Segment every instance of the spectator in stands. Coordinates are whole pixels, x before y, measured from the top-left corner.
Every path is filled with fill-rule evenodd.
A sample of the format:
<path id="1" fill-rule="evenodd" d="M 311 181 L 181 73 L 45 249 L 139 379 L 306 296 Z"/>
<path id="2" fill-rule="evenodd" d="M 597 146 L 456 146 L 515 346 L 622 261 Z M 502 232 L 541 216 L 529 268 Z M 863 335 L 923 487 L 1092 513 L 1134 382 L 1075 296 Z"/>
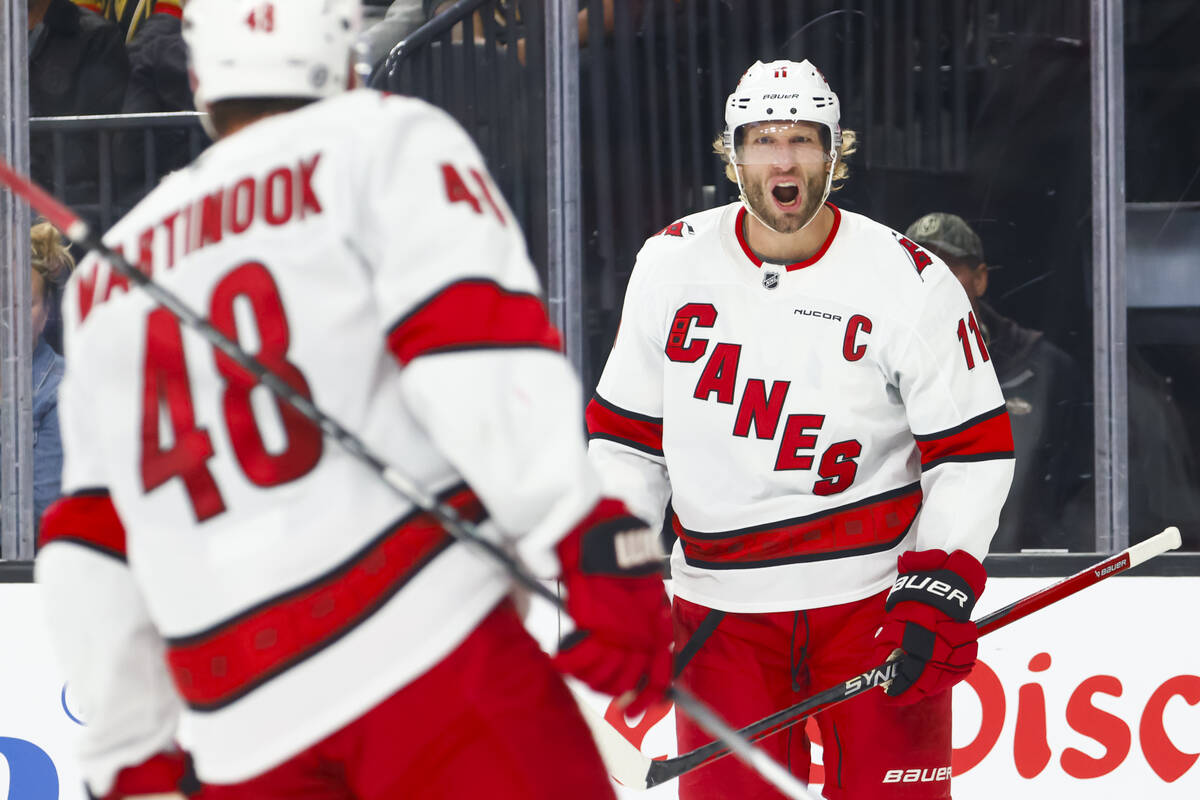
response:
<path id="1" fill-rule="evenodd" d="M 30 115 L 34 117 L 115 114 L 120 112 L 129 74 L 129 63 L 118 27 L 89 11 L 81 9 L 68 0 L 28 0 Z M 95 134 L 68 138 L 62 167 L 66 182 L 66 201 L 94 201 L 98 161 Z M 53 187 L 54 165 L 53 141 L 51 136 L 36 136 L 31 138 L 31 171 L 37 182 Z"/>
<path id="2" fill-rule="evenodd" d="M 982 299 L 988 284 L 988 269 L 980 239 L 964 220 L 952 214 L 934 213 L 915 221 L 905 234 L 946 261 L 959 279 L 972 302 L 1006 399 L 1016 448 L 1016 475 L 991 548 L 992 552 L 1016 552 L 1024 548 L 1064 548 L 1074 551 L 1094 550 L 1094 485 L 1090 479 L 1093 411 L 1087 397 L 1092 377 L 1039 331 L 1028 329 L 1001 315 Z M 1200 465 L 1189 444 L 1186 425 L 1170 380 L 1155 371 L 1134 349 L 1129 349 L 1127 370 L 1129 509 L 1131 541 L 1137 541 L 1171 524 L 1181 528 L 1185 549 L 1200 550 Z"/>
<path id="3" fill-rule="evenodd" d="M 1200 465 L 1187 433 L 1187 425 L 1176 395 L 1177 388 L 1172 379 L 1155 370 L 1135 348 L 1129 348 L 1127 369 L 1128 425 L 1129 520 L 1131 541 L 1139 541 L 1171 524 L 1180 528 L 1184 550 L 1200 551 Z"/>
<path id="4" fill-rule="evenodd" d="M 143 7 L 147 9 L 148 16 L 133 28 L 127 45 L 131 71 L 123 105 L 123 113 L 138 113 L 194 111 L 194 102 L 188 76 L 187 58 L 181 32 L 182 0 L 148 0 Z"/>
<path id="5" fill-rule="evenodd" d="M 181 0 L 148 0 L 138 7 L 145 11 L 131 19 L 128 49 L 131 71 L 122 109 L 124 114 L 139 114 L 194 111 L 194 100 L 188 76 L 187 57 L 181 30 Z M 187 127 L 158 129 L 154 135 L 154 174 L 145 174 L 145 140 L 140 131 L 124 135 L 117 154 L 121 186 L 121 204 L 130 205 L 156 184 L 161 177 L 188 164 L 195 155 L 190 148 Z"/>
<path id="6" fill-rule="evenodd" d="M 126 44 L 132 41 L 140 26 L 152 16 L 156 4 L 155 0 L 72 0 L 77 6 L 92 12 L 117 25 Z M 182 4 L 177 0 L 174 4 L 177 8 Z"/>
<path id="7" fill-rule="evenodd" d="M 45 509 L 60 496 L 62 461 L 62 450 L 57 411 L 57 395 L 64 368 L 63 358 L 52 350 L 43 337 L 50 306 L 69 276 L 74 262 L 58 230 L 47 221 L 33 225 L 31 232 L 32 299 L 31 312 L 34 345 L 32 363 L 33 419 L 33 496 L 35 525 L 39 523 Z"/>
<path id="8" fill-rule="evenodd" d="M 118 28 L 95 14 L 77 7 L 68 0 L 28 0 L 30 106 L 31 116 L 54 116 L 119 113 L 129 75 L 129 64 Z"/>
<path id="9" fill-rule="evenodd" d="M 925 215 L 910 225 L 905 235 L 946 262 L 966 291 L 996 370 L 1011 421 L 1016 452 L 1016 474 L 991 547 L 992 552 L 1017 552 L 1024 548 L 1091 549 L 1091 530 L 1066 529 L 1063 518 L 1067 504 L 1081 489 L 1089 472 L 1091 415 L 1085 407 L 1087 379 L 1073 359 L 1047 339 L 1042 332 L 1026 328 L 995 311 L 983 298 L 987 289 L 989 269 L 979 235 L 960 217 L 943 211 Z"/>

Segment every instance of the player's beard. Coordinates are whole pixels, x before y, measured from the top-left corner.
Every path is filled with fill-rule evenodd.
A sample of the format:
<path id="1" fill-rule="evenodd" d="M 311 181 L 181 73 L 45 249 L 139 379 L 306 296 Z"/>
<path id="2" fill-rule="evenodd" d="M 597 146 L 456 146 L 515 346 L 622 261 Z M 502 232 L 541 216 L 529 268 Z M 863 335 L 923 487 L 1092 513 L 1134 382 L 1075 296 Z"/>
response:
<path id="1" fill-rule="evenodd" d="M 823 201 L 826 179 L 826 174 L 819 173 L 805 177 L 799 174 L 794 175 L 803 193 L 802 202 L 796 211 L 781 211 L 775 204 L 766 187 L 770 178 L 776 176 L 770 175 L 754 181 L 745 181 L 745 191 L 746 199 L 754 213 L 772 229 L 780 233 L 788 234 L 798 232 L 814 218 Z"/>

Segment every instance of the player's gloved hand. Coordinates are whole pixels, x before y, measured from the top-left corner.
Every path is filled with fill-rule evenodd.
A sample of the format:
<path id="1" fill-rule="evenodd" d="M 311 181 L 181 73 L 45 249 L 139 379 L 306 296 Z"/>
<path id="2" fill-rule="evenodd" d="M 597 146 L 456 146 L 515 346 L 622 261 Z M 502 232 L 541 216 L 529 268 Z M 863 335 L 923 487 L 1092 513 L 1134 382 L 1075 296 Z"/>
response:
<path id="1" fill-rule="evenodd" d="M 605 498 L 558 546 L 567 610 L 576 623 L 576 631 L 565 637 L 554 660 L 557 668 L 578 678 L 597 691 L 617 697 L 627 692 L 636 693 L 624 710 L 634 716 L 662 697 L 670 684 L 672 658 L 670 650 L 673 638 L 669 607 L 661 576 L 664 555 L 657 534 L 617 501 Z"/>
<path id="2" fill-rule="evenodd" d="M 189 754 L 177 749 L 158 753 L 138 765 L 126 767 L 119 771 L 109 792 L 98 800 L 190 800 L 202 800 L 201 785 L 196 777 Z M 89 797 L 96 798 L 89 790 Z"/>
<path id="3" fill-rule="evenodd" d="M 967 552 L 958 549 L 948 555 L 942 550 L 904 552 L 898 559 L 899 575 L 886 601 L 887 618 L 876 634 L 875 660 L 881 664 L 898 649 L 902 651 L 898 673 L 885 692 L 898 703 L 909 704 L 944 691 L 967 676 L 976 663 L 978 630 L 970 618 L 977 599 L 984 589 L 986 574 L 982 564 Z"/>

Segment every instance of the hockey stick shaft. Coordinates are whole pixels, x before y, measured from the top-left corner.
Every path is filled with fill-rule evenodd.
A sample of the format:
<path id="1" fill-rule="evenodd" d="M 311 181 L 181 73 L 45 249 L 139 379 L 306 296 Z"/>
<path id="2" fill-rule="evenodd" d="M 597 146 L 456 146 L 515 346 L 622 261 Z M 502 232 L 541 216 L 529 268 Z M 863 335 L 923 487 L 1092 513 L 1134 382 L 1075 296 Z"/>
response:
<path id="1" fill-rule="evenodd" d="M 1177 528 L 1170 527 L 1156 535 L 1060 581 L 1015 601 L 981 618 L 977 624 L 981 636 L 999 629 L 1110 577 L 1120 574 L 1148 560 L 1180 546 L 1180 534 Z M 899 667 L 899 661 L 890 661 L 738 730 L 738 734 L 752 741 L 757 741 L 793 725 L 812 715 L 890 681 L 895 677 Z M 728 748 L 719 741 L 714 742 L 673 758 L 651 762 L 648 767 L 646 787 L 659 784 L 728 754 Z"/>
<path id="2" fill-rule="evenodd" d="M 1127 571 L 1159 555 L 1178 548 L 1182 544 L 1179 529 L 1173 526 L 1165 529 L 1159 533 L 1112 556 L 1102 562 L 1079 572 L 985 616 L 978 621 L 977 626 L 981 635 L 997 630 L 1038 610 L 1107 578 Z"/>
<path id="3" fill-rule="evenodd" d="M 106 245 L 80 217 L 28 178 L 18 173 L 0 157 L 0 181 L 65 234 L 72 242 L 104 259 L 107 263 L 253 376 L 270 391 L 315 424 L 352 456 L 371 468 L 393 491 L 433 517 L 455 539 L 501 565 L 517 583 L 566 613 L 565 603 L 558 595 L 531 575 L 500 547 L 482 537 L 471 523 L 463 518 L 452 508 L 440 502 L 398 469 L 388 464 L 359 438 L 202 317 L 173 293 L 130 264 L 122 255 Z M 717 715 L 694 698 L 671 691 L 668 695 L 686 712 L 718 720 Z M 763 773 L 760 758 L 749 763 L 766 780 L 793 800 L 809 800 L 807 794 L 796 794 L 792 786 L 778 783 L 779 775 Z M 748 748 L 755 754 L 761 753 L 724 726 L 727 735 L 719 738 L 728 747 L 743 754 Z M 762 758 L 783 769 L 764 754 Z"/>
<path id="4" fill-rule="evenodd" d="M 693 720 L 715 738 L 729 742 L 733 755 L 749 766 L 790 797 L 799 800 L 820 800 L 799 779 L 760 749 L 756 748 L 686 690 L 677 686 L 672 692 L 676 705 L 684 709 Z"/>

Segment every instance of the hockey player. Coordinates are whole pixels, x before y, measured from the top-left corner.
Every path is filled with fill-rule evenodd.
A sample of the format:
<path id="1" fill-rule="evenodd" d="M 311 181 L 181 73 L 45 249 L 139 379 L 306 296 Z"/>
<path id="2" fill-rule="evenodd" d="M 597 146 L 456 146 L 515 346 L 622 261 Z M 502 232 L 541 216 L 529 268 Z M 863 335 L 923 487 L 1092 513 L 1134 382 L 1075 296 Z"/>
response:
<path id="1" fill-rule="evenodd" d="M 654 524 L 672 500 L 674 615 L 682 684 L 741 726 L 902 653 L 901 674 L 889 686 L 820 714 L 827 798 L 948 798 L 951 766 L 950 686 L 965 676 L 975 662 L 977 631 L 969 619 L 986 577 L 981 566 L 1011 479 L 1013 447 L 1004 401 L 969 302 L 947 266 L 898 233 L 826 201 L 834 182 L 846 176 L 843 158 L 854 139 L 840 129 L 838 99 L 813 64 L 779 61 L 752 65 L 728 99 L 720 148 L 741 201 L 680 219 L 646 242 L 629 281 L 619 333 L 587 414 L 591 455 L 610 491 Z M 744 767 L 727 759 L 683 777 L 679 795 L 685 799 L 778 797 Z M 807 780 L 810 746 L 798 728 L 766 740 L 768 751 Z M 708 738 L 684 717 L 676 716 L 680 751 L 700 746 Z"/>
<path id="2" fill-rule="evenodd" d="M 83 262 L 65 296 L 67 367 L 60 402 L 66 457 L 63 500 L 46 514 L 37 566 L 53 634 L 72 691 L 88 715 L 79 755 L 90 793 L 107 800 L 179 791 L 188 762 L 174 744 L 181 729 L 207 800 L 443 798 L 613 798 L 604 768 L 564 683 L 517 618 L 506 571 L 455 541 L 301 416 L 99 260 Z M 208 109 L 218 141 L 190 167 L 169 177 L 110 232 L 107 241 L 425 487 L 429 487 L 541 575 L 562 574 L 568 609 L 585 635 L 558 655 L 558 665 L 603 692 L 630 695 L 633 714 L 660 696 L 669 682 L 671 625 L 651 532 L 617 501 L 602 498 L 578 424 L 579 388 L 544 310 L 519 228 L 466 134 L 444 114 L 419 101 L 347 89 L 357 0 L 190 0 L 184 26 L 200 107 Z"/>

